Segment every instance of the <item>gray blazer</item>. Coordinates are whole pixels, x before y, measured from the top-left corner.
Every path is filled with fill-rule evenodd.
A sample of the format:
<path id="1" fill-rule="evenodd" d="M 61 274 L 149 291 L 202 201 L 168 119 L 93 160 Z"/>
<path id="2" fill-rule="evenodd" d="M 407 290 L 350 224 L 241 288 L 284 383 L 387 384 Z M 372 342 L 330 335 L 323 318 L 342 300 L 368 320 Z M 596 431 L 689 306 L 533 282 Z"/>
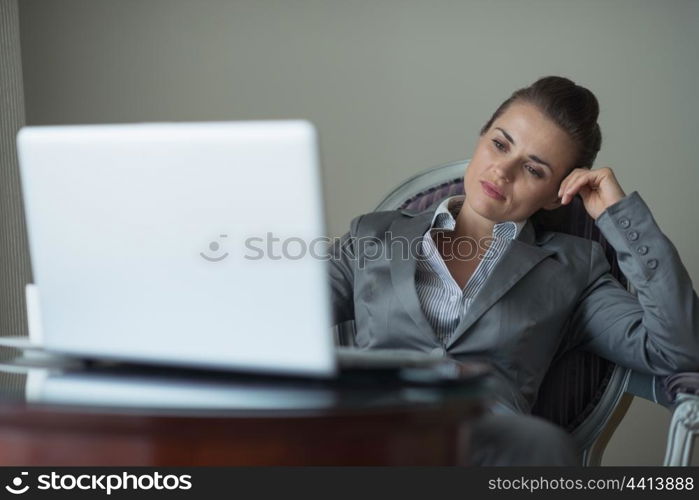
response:
<path id="1" fill-rule="evenodd" d="M 367 213 L 352 220 L 350 231 L 333 244 L 330 272 L 335 323 L 355 319 L 357 347 L 370 349 L 407 348 L 427 352 L 437 352 L 462 360 L 488 360 L 495 369 L 492 379 L 494 398 L 515 412 L 530 412 L 541 382 L 554 357 L 574 348 L 586 349 L 618 364 L 641 372 L 662 375 L 699 368 L 699 303 L 690 278 L 673 244 L 659 229 L 649 209 L 636 191 L 607 209 L 595 223 L 616 251 L 620 267 L 638 294 L 634 297 L 609 274 L 610 267 L 598 242 L 551 231 L 536 235 L 532 223 L 528 222 L 499 261 L 445 348 L 441 346 L 421 307 L 415 287 L 416 255 L 414 250 L 428 228 L 436 206 L 421 212 L 402 210 Z M 406 242 L 411 243 L 412 252 L 404 252 Z"/>

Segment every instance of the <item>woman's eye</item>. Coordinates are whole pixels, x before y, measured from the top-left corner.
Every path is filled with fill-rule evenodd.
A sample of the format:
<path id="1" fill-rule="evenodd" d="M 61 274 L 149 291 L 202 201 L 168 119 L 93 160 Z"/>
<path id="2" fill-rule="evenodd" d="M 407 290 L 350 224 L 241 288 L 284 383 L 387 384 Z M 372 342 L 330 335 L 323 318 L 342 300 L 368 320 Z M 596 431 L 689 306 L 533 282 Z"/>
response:
<path id="1" fill-rule="evenodd" d="M 537 170 L 529 165 L 525 165 L 525 168 L 533 175 L 539 178 L 543 177 L 542 176 L 542 174 Z"/>
<path id="2" fill-rule="evenodd" d="M 530 174 L 538 178 L 543 178 L 543 176 L 538 170 L 531 166 L 526 163 L 524 166 Z M 492 139 L 493 143 L 497 149 L 504 152 L 507 149 L 505 144 L 497 139 Z"/>

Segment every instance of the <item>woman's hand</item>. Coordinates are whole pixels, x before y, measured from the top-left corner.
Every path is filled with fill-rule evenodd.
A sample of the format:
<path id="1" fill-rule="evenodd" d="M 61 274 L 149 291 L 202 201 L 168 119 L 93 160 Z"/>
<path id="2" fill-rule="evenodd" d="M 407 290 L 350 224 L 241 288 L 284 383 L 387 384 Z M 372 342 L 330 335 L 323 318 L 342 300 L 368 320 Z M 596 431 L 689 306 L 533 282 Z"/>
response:
<path id="1" fill-rule="evenodd" d="M 594 170 L 579 168 L 574 169 L 562 182 L 558 194 L 561 199 L 561 206 L 569 203 L 578 192 L 581 196 L 584 206 L 589 215 L 595 220 L 610 206 L 624 198 L 625 194 L 610 168 L 606 167 Z"/>

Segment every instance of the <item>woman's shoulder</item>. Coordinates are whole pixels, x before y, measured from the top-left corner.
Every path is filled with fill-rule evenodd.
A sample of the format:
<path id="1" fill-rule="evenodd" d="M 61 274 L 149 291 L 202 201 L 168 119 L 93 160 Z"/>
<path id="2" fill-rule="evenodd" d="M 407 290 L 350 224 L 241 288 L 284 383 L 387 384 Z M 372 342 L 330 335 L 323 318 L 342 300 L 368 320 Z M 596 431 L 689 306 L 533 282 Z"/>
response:
<path id="1" fill-rule="evenodd" d="M 420 213 L 411 210 L 401 209 L 396 210 L 392 210 L 368 212 L 357 216 L 353 218 L 350 224 L 350 233 L 355 236 L 381 235 L 388 231 L 396 220 L 407 218 L 413 218 Z"/>
<path id="2" fill-rule="evenodd" d="M 563 263 L 577 267 L 589 267 L 591 259 L 595 257 L 602 249 L 601 244 L 595 240 L 562 232 L 554 231 L 537 232 L 537 244 L 543 248 L 554 252 L 556 259 Z"/>

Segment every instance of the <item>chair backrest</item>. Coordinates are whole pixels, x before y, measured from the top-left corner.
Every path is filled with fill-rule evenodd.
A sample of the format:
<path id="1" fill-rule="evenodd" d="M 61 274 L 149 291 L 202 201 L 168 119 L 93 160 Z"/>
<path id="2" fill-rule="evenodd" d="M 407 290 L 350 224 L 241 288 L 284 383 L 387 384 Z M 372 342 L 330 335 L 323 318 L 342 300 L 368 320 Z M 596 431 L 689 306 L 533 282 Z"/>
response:
<path id="1" fill-rule="evenodd" d="M 612 363 L 588 352 L 570 351 L 554 360 L 541 385 L 537 401 L 531 412 L 557 424 L 572 432 L 579 429 L 589 418 L 605 395 L 611 385 L 615 386 L 614 392 L 622 382 L 624 371 Z M 449 196 L 463 194 L 463 175 L 470 160 L 462 160 L 431 168 L 406 180 L 395 189 L 377 206 L 376 210 L 387 210 L 404 209 L 423 210 L 436 204 Z M 585 210 L 581 200 L 576 197 L 572 203 L 561 209 L 547 213 L 535 214 L 532 219 L 537 231 L 548 230 L 562 232 L 598 241 L 604 249 L 611 266 L 611 273 L 626 287 L 627 281 L 619 269 L 614 249 L 607 243 Z M 594 424 L 578 441 L 582 449 L 593 442 L 599 426 Z"/>

